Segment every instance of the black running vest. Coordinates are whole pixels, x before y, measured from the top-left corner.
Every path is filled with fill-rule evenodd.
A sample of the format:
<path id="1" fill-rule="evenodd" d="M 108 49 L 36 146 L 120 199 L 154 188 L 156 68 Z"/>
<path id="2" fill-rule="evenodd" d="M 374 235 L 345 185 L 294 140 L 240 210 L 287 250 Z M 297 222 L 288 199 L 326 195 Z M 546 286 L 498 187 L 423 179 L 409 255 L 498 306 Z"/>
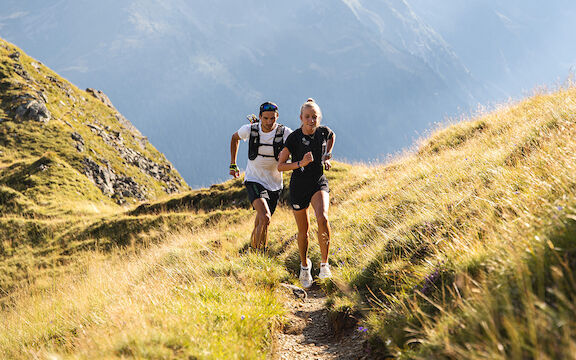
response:
<path id="1" fill-rule="evenodd" d="M 282 149 L 284 145 L 284 132 L 285 128 L 282 124 L 277 124 L 276 132 L 274 137 L 273 144 L 264 144 L 260 143 L 259 127 L 258 123 L 251 125 L 251 128 L 249 142 L 248 156 L 250 160 L 255 160 L 257 156 L 269 157 L 273 157 L 277 160 Z M 274 155 L 266 155 L 258 154 L 258 150 L 260 146 L 273 146 L 273 151 Z"/>

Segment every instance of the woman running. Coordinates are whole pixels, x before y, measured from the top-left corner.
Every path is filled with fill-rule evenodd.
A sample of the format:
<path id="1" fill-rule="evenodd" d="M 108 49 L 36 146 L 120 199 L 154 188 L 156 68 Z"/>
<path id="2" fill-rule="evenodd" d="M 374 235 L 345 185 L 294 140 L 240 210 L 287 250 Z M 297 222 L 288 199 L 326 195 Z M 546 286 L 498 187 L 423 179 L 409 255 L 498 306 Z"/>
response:
<path id="1" fill-rule="evenodd" d="M 319 276 L 320 279 L 332 277 L 328 261 L 328 256 L 330 240 L 330 228 L 328 220 L 329 196 L 329 189 L 327 180 L 323 172 L 331 167 L 330 160 L 335 137 L 331 129 L 325 126 L 320 126 L 322 115 L 320 108 L 312 98 L 302 105 L 300 115 L 301 127 L 290 134 L 286 140 L 284 147 L 279 156 L 278 171 L 285 171 L 293 170 L 290 182 L 290 199 L 298 229 L 298 244 L 301 263 L 301 267 L 299 279 L 304 288 L 309 288 L 313 282 L 311 271 L 312 265 L 310 260 L 307 256 L 308 248 L 308 233 L 309 227 L 308 206 L 312 204 L 318 223 L 318 237 L 321 254 L 321 260 Z M 291 162 L 287 161 L 291 156 Z"/>

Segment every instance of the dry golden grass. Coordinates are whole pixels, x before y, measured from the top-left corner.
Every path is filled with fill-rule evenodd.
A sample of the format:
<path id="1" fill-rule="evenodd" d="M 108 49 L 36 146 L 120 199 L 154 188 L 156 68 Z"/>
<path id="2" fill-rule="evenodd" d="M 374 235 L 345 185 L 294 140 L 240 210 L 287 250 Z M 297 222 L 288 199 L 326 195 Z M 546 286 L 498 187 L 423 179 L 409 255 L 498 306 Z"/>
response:
<path id="1" fill-rule="evenodd" d="M 498 359 L 567 359 L 575 353 L 576 243 L 576 88 L 569 87 L 550 94 L 540 94 L 435 132 L 416 149 L 379 166 L 337 164 L 330 176 L 332 204 L 330 214 L 333 233 L 331 257 L 335 279 L 322 283 L 330 293 L 332 311 L 352 310 L 366 317 L 361 325 L 367 327 L 374 356 L 392 355 L 399 358 Z M 69 270 L 15 292 L 0 314 L 5 325 L 0 334 L 0 356 L 11 358 L 57 357 L 68 358 L 264 358 L 269 350 L 270 334 L 284 313 L 275 287 L 282 281 L 295 281 L 299 257 L 293 240 L 296 229 L 291 212 L 284 206 L 274 215 L 270 235 L 270 250 L 267 256 L 244 253 L 253 222 L 247 209 L 192 210 L 184 208 L 172 209 L 160 203 L 159 213 L 134 217 L 128 214 L 107 216 L 100 225 L 107 235 L 147 218 L 148 226 L 141 239 L 113 252 L 79 251 Z M 195 232 L 170 233 L 180 221 L 155 223 L 161 217 L 187 217 L 199 222 Z M 310 254 L 315 265 L 320 259 L 312 225 Z"/>
<path id="2" fill-rule="evenodd" d="M 519 103 L 436 132 L 413 153 L 377 169 L 370 184 L 349 198 L 348 203 L 333 212 L 332 221 L 337 236 L 348 240 L 335 255 L 334 262 L 341 265 L 336 275 L 373 302 L 371 309 L 357 302 L 358 310 L 372 310 L 368 320 L 375 346 L 381 353 L 410 358 L 556 358 L 569 355 L 574 347 L 574 317 L 567 308 L 556 307 L 561 298 L 573 299 L 576 284 L 566 281 L 557 282 L 552 274 L 557 270 L 570 279 L 575 268 L 572 261 L 576 179 L 575 163 L 576 155 L 576 88 L 567 88 L 552 94 L 540 94 Z M 556 294 L 556 286 L 563 288 L 561 295 Z M 344 292 L 335 296 L 349 296 Z"/>
<path id="3" fill-rule="evenodd" d="M 20 290 L 2 310 L 3 328 L 0 338 L 0 358 L 21 358 L 109 358 L 133 357 L 140 358 L 184 358 L 188 355 L 211 359 L 232 358 L 263 358 L 270 338 L 270 333 L 283 311 L 273 293 L 274 285 L 286 277 L 286 273 L 273 259 L 253 254 L 239 254 L 237 250 L 240 246 L 237 231 L 248 231 L 242 226 L 174 235 L 160 245 L 154 245 L 132 256 L 124 251 L 113 255 L 94 252 L 86 253 L 75 261 L 81 264 L 82 272 L 55 277 L 53 282 L 40 291 Z M 215 246 L 215 242 L 225 245 Z"/>

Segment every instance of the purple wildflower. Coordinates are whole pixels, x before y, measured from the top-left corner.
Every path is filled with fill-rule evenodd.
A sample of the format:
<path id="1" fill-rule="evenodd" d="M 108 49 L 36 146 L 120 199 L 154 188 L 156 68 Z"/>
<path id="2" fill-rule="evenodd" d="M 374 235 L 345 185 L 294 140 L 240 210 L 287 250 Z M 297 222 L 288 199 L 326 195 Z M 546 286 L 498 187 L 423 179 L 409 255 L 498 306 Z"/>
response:
<path id="1" fill-rule="evenodd" d="M 245 318 L 245 317 L 243 314 L 241 317 L 241 320 L 244 320 Z"/>

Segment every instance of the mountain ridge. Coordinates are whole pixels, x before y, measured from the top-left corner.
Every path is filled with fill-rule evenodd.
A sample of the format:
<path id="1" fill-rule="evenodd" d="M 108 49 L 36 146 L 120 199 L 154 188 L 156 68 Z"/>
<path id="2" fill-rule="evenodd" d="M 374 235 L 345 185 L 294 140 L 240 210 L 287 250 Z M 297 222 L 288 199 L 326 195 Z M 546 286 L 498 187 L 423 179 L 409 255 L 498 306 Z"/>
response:
<path id="1" fill-rule="evenodd" d="M 29 5 L 9 0 L 4 6 L 4 12 L 25 11 L 19 18 L 0 21 L 7 35 L 44 58 L 53 67 L 78 83 L 103 89 L 126 115 L 169 157 L 190 184 L 206 186 L 225 179 L 226 171 L 200 160 L 202 153 L 208 151 L 215 162 L 226 164 L 229 159 L 225 145 L 230 136 L 263 101 L 275 101 L 280 107 L 280 121 L 292 128 L 299 126 L 298 108 L 309 97 L 315 98 L 323 109 L 325 123 L 342 135 L 341 156 L 353 160 L 373 160 L 409 145 L 417 132 L 453 113 L 475 105 L 485 94 L 479 81 L 471 76 L 446 43 L 400 0 L 388 1 L 359 2 L 360 17 L 356 17 L 346 2 L 294 1 L 288 4 L 263 4 L 259 2 L 205 4 L 201 2 L 132 0 L 128 2 L 84 5 L 67 1 L 49 5 L 39 4 L 33 12 Z M 59 30 L 74 27 L 77 36 L 63 35 Z M 98 22 L 105 23 L 114 19 L 106 28 L 99 29 Z M 48 42 L 57 51 L 48 50 Z M 39 17 L 34 11 L 49 15 Z M 81 21 L 88 26 L 76 26 Z M 156 119 L 165 118 L 161 125 Z"/>
<path id="2" fill-rule="evenodd" d="M 41 63 L 27 56 L 18 48 L 0 39 L 2 91 L 0 98 L 2 128 L 0 134 L 0 162 L 6 164 L 37 158 L 51 152 L 43 166 L 59 158 L 88 179 L 106 196 L 118 203 L 140 201 L 188 189 L 186 184 L 166 158 L 153 147 L 131 123 L 116 110 L 106 95 L 95 89 L 80 90 L 48 69 Z"/>

